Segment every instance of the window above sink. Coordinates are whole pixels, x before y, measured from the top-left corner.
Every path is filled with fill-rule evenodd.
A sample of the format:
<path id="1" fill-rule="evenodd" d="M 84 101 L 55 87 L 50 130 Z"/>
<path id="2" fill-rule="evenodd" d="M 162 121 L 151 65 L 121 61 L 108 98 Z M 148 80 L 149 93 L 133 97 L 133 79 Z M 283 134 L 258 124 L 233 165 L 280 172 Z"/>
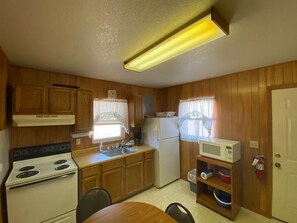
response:
<path id="1" fill-rule="evenodd" d="M 128 133 L 128 107 L 127 100 L 108 99 L 104 100 L 94 99 L 94 122 L 93 143 L 107 142 L 121 140 L 125 138 L 125 132 Z"/>
<path id="2" fill-rule="evenodd" d="M 99 143 L 100 142 L 104 142 L 120 140 L 124 139 L 124 132 L 122 128 L 120 123 L 108 123 L 104 124 L 94 125 L 93 142 Z"/>

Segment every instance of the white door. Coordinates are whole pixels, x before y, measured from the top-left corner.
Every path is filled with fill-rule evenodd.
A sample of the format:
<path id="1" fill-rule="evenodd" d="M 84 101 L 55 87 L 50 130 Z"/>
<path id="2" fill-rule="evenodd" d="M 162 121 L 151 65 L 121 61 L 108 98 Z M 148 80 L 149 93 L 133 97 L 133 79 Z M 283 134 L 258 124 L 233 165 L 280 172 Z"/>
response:
<path id="1" fill-rule="evenodd" d="M 273 157 L 273 193 L 272 212 L 272 216 L 276 218 L 290 223 L 297 222 L 297 148 L 297 88 L 274 90 L 272 92 L 272 111 Z"/>
<path id="2" fill-rule="evenodd" d="M 175 180 L 180 178 L 180 167 L 179 144 L 179 139 L 180 138 L 177 137 L 164 140 L 161 140 L 157 143 L 159 144 L 155 151 L 155 160 L 154 158 L 155 163 L 154 170 L 155 170 L 154 175 L 154 185 L 159 188 L 164 186 Z"/>
<path id="3" fill-rule="evenodd" d="M 178 137 L 179 135 L 178 122 L 178 118 L 176 117 L 172 117 L 174 118 L 159 118 L 159 134 L 158 139 L 165 139 L 169 138 Z"/>

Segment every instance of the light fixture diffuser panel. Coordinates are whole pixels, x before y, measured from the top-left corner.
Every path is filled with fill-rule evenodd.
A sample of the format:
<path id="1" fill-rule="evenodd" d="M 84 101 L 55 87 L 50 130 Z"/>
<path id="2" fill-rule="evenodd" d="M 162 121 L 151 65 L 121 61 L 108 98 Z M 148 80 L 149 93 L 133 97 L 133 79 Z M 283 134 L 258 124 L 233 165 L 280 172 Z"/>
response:
<path id="1" fill-rule="evenodd" d="M 180 55 L 214 40 L 226 35 L 226 31 L 220 28 L 217 24 L 222 24 L 221 20 L 218 22 L 213 20 L 219 16 L 213 16 L 213 9 L 211 13 L 187 27 L 183 29 L 175 34 L 154 47 L 135 58 L 124 65 L 125 68 L 131 70 L 135 71 L 140 72 Z"/>

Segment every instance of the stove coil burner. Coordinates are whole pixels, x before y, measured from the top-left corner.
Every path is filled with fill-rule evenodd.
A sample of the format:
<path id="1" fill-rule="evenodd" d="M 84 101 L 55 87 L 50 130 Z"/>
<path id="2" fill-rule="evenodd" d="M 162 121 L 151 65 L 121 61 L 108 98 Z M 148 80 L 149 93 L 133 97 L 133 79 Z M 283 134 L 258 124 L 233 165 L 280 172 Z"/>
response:
<path id="1" fill-rule="evenodd" d="M 66 169 L 71 165 L 65 164 L 60 166 L 59 166 L 54 169 L 56 170 L 61 170 Z"/>
<path id="2" fill-rule="evenodd" d="M 27 171 L 31 170 L 35 168 L 35 166 L 25 166 L 21 168 L 20 167 L 19 171 Z"/>
<path id="3" fill-rule="evenodd" d="M 29 171 L 23 172 L 17 175 L 16 177 L 19 178 L 26 178 L 31 177 L 39 173 L 39 171 L 33 170 L 34 171 Z"/>
<path id="4" fill-rule="evenodd" d="M 59 160 L 58 160 L 55 162 L 53 163 L 56 165 L 62 164 L 67 162 L 67 160 L 63 159 Z"/>

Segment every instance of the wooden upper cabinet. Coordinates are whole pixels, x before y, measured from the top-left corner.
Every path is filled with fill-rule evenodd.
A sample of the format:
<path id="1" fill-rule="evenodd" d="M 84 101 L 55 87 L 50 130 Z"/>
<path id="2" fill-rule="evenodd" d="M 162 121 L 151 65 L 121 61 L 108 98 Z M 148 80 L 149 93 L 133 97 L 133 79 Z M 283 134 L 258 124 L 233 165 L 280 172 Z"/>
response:
<path id="1" fill-rule="evenodd" d="M 46 104 L 47 95 L 46 88 L 42 86 L 27 85 L 21 84 L 17 84 L 16 86 L 15 84 L 14 95 L 14 113 L 17 114 L 42 114 L 47 113 L 47 102 Z"/>
<path id="2" fill-rule="evenodd" d="M 87 90 L 78 90 L 77 93 L 77 97 L 76 116 L 76 122 L 75 129 L 77 132 L 86 131 L 91 131 L 93 127 L 93 103 L 92 92 Z"/>
<path id="3" fill-rule="evenodd" d="M 144 100 L 142 95 L 133 95 L 129 100 L 129 105 L 128 103 L 129 111 L 129 126 L 132 127 L 139 127 L 143 125 L 144 121 Z"/>
<path id="4" fill-rule="evenodd" d="M 75 112 L 75 96 L 76 90 L 65 88 L 60 88 L 50 87 L 49 90 L 49 113 L 52 114 L 74 114 Z"/>
<path id="5" fill-rule="evenodd" d="M 14 88 L 14 92 L 13 111 L 14 114 L 30 114 L 34 115 L 39 114 L 75 114 L 75 98 L 76 90 L 72 89 L 55 87 L 51 87 L 34 85 L 20 84 L 16 84 Z"/>

